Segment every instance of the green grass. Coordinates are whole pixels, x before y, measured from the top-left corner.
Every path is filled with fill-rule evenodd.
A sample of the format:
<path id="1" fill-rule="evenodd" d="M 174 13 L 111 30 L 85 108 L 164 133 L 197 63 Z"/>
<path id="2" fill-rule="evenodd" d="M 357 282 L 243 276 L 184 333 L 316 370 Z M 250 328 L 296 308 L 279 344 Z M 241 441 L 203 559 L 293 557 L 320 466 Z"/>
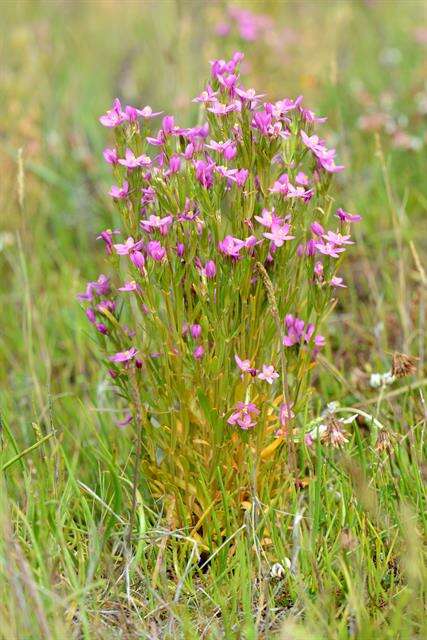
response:
<path id="1" fill-rule="evenodd" d="M 105 265 L 95 232 L 116 222 L 106 194 L 109 177 L 99 155 L 107 139 L 96 119 L 117 93 L 132 101 L 181 114 L 180 121 L 191 124 L 198 117 L 189 100 L 204 79 L 206 58 L 224 57 L 240 43 L 219 41 L 211 27 L 222 6 L 168 1 L 161 3 L 6 3 L 2 6 L 0 89 L 2 105 L 0 158 L 2 177 L 0 187 L 0 401 L 2 424 L 0 499 L 0 637 L 5 639 L 74 638 L 240 638 L 408 640 L 425 637 L 425 432 L 426 420 L 425 389 L 426 231 L 425 147 L 416 152 L 393 148 L 389 135 L 361 132 L 356 123 L 363 110 L 354 90 L 361 82 L 378 104 L 384 91 L 393 91 L 396 112 L 408 115 L 410 131 L 421 138 L 426 134 L 425 119 L 416 114 L 415 95 L 423 90 L 424 51 L 412 35 L 424 18 L 422 2 L 369 3 L 357 2 L 245 4 L 269 11 L 281 25 L 292 26 L 301 38 L 280 57 L 265 45 L 243 45 L 252 66 L 252 85 L 278 97 L 303 92 L 314 110 L 330 115 L 328 127 L 348 168 L 335 191 L 337 203 L 364 215 L 353 256 L 343 274 L 348 286 L 330 322 L 331 346 L 324 356 L 315 384 L 323 404 L 334 400 L 376 416 L 394 437 L 391 452 L 381 454 L 371 447 L 368 428 L 359 420 L 348 446 L 340 452 L 319 445 L 313 454 L 301 449 L 298 479 L 281 466 L 282 489 L 279 495 L 249 495 L 239 510 L 228 508 L 232 498 L 223 492 L 220 503 L 227 522 L 223 529 L 211 511 L 203 522 L 205 546 L 195 532 L 175 529 L 167 501 L 149 505 L 139 497 L 131 547 L 126 543 L 132 492 L 133 434 L 114 425 L 120 407 L 106 381 L 75 294 Z M 388 370 L 394 348 L 420 357 L 417 376 L 397 382 L 382 395 L 368 387 L 362 374 Z M 397 48 L 403 53 L 399 65 L 385 68 L 379 61 L 382 50 Z M 276 561 L 284 566 L 282 578 L 269 575 Z"/>

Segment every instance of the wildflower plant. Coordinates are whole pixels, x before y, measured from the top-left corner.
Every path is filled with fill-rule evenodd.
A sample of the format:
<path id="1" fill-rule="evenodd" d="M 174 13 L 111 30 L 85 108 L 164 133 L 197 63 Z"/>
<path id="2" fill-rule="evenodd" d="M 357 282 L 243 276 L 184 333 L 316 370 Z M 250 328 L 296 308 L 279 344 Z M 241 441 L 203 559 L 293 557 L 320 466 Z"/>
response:
<path id="1" fill-rule="evenodd" d="M 344 169 L 336 161 L 335 149 L 329 149 L 315 131 L 324 120 L 302 105 L 302 97 L 266 103 L 264 96 L 242 86 L 239 74 L 240 52 L 229 61 L 216 60 L 211 63 L 211 78 L 205 89 L 192 101 L 201 107 L 199 125 L 188 128 L 179 126 L 172 115 L 163 115 L 157 133 L 151 125 L 160 114 L 149 108 L 123 107 L 118 99 L 99 121 L 114 132 L 114 146 L 104 150 L 104 159 L 110 164 L 115 181 L 109 192 L 119 214 L 121 228 L 100 233 L 110 264 L 110 278 L 102 275 L 79 296 L 86 305 L 86 315 L 96 329 L 106 368 L 130 409 L 120 426 L 133 422 L 140 436 L 141 468 L 145 491 L 154 497 L 171 496 L 180 521 L 195 523 L 217 502 L 222 491 L 241 499 L 245 492 L 257 491 L 268 478 L 267 467 L 273 470 L 278 487 L 281 474 L 304 441 L 304 424 L 309 408 L 313 369 L 326 341 L 322 329 L 343 284 L 337 269 L 352 241 L 349 228 L 361 217 L 335 208 L 328 193 L 334 174 Z"/>

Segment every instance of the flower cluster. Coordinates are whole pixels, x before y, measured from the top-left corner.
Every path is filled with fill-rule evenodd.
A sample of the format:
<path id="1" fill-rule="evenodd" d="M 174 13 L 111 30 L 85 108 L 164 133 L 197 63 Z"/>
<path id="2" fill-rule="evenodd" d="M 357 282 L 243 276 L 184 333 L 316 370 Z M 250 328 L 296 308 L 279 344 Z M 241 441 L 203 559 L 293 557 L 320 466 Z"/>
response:
<path id="1" fill-rule="evenodd" d="M 105 275 L 88 285 L 80 300 L 88 304 L 87 317 L 96 327 L 110 373 L 131 408 L 141 401 L 150 413 L 164 416 L 165 429 L 149 429 L 153 440 L 152 459 L 176 442 L 175 426 L 179 418 L 181 437 L 200 437 L 201 423 L 209 442 L 211 425 L 199 415 L 219 416 L 225 440 L 234 432 L 230 426 L 246 431 L 261 429 L 266 415 L 276 414 L 276 436 L 285 434 L 304 405 L 314 360 L 327 341 L 318 330 L 333 306 L 336 289 L 345 286 L 336 271 L 347 248 L 353 244 L 349 228 L 361 218 L 338 207 L 334 216 L 328 192 L 333 175 L 344 168 L 336 162 L 336 153 L 313 130 L 325 120 L 303 106 L 302 96 L 268 103 L 263 95 L 242 85 L 238 67 L 244 55 L 238 52 L 229 60 L 212 60 L 210 81 L 193 102 L 204 112 L 205 120 L 194 126 L 179 126 L 172 115 L 164 115 L 156 132 L 149 129 L 150 122 L 162 112 L 122 105 L 118 98 L 99 121 L 115 133 L 115 143 L 103 153 L 115 179 L 109 193 L 119 213 L 122 229 L 104 230 L 97 237 L 103 241 L 112 270 L 111 282 Z"/>

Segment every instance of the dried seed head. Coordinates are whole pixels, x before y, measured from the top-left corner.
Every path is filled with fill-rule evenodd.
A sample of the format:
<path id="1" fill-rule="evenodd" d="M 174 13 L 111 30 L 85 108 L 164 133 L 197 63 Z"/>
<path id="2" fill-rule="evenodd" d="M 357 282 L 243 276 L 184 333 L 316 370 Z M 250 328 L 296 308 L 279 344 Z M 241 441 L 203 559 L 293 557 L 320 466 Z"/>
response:
<path id="1" fill-rule="evenodd" d="M 413 356 L 409 356 L 398 352 L 393 353 L 392 370 L 392 375 L 399 378 L 416 374 L 417 370 L 417 366 L 416 364 L 419 358 Z"/>
<path id="2" fill-rule="evenodd" d="M 330 416 L 326 422 L 326 430 L 324 431 L 322 439 L 325 443 L 330 445 L 334 447 L 340 447 L 347 443 L 348 439 L 345 432 L 342 427 L 343 423 L 339 420 L 337 420 L 334 416 Z"/>
<path id="3" fill-rule="evenodd" d="M 392 447 L 392 443 L 391 438 L 389 432 L 384 429 L 380 429 L 378 432 L 377 439 L 375 446 L 376 451 L 380 453 L 387 452 L 391 451 Z"/>

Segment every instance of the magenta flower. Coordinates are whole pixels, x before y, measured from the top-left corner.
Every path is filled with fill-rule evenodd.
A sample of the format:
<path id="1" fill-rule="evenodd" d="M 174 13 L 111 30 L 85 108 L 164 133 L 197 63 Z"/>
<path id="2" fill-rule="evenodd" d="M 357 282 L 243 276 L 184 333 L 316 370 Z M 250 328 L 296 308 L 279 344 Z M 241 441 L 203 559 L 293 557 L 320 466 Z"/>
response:
<path id="1" fill-rule="evenodd" d="M 290 402 L 288 403 L 281 403 L 279 411 L 279 420 L 281 427 L 275 433 L 276 437 L 287 435 L 286 434 L 287 427 L 289 423 L 295 416 L 295 415 L 292 409 L 294 403 Z"/>
<path id="2" fill-rule="evenodd" d="M 112 165 L 116 165 L 118 162 L 118 157 L 117 150 L 114 148 L 105 148 L 103 152 L 103 156 L 107 163 L 108 163 Z"/>
<path id="3" fill-rule="evenodd" d="M 316 155 L 325 151 L 325 148 L 317 135 L 309 136 L 301 129 L 300 134 L 304 144 L 308 148 Z"/>
<path id="4" fill-rule="evenodd" d="M 303 99 L 302 94 L 294 100 L 287 98 L 284 99 L 275 103 L 275 109 L 278 116 L 283 115 L 293 110 L 297 109 L 300 105 Z"/>
<path id="5" fill-rule="evenodd" d="M 202 93 L 191 101 L 199 103 L 208 104 L 215 101 L 216 98 L 215 98 L 218 93 L 218 91 L 214 91 L 208 83 L 205 90 L 201 92 Z"/>
<path id="6" fill-rule="evenodd" d="M 295 238 L 295 236 L 289 235 L 290 228 L 289 224 L 286 223 L 282 225 L 272 224 L 270 232 L 263 233 L 263 236 L 271 241 L 273 245 L 277 248 L 282 246 L 285 241 L 291 240 Z"/>
<path id="7" fill-rule="evenodd" d="M 288 189 L 287 198 L 301 198 L 305 200 L 307 200 L 307 194 L 309 194 L 309 192 L 304 189 L 305 188 L 299 186 L 295 188 L 292 184 L 288 184 Z M 310 195 L 308 199 L 312 198 L 311 197 L 311 192 Z"/>
<path id="8" fill-rule="evenodd" d="M 149 233 L 153 231 L 154 229 L 158 229 L 162 235 L 167 235 L 170 227 L 173 221 L 173 217 L 170 215 L 161 218 L 158 216 L 151 214 L 148 220 L 141 220 L 140 224 L 143 230 Z"/>
<path id="9" fill-rule="evenodd" d="M 139 167 L 148 166 L 151 164 L 151 160 L 148 156 L 143 154 L 137 157 L 136 157 L 131 149 L 127 148 L 125 154 L 125 158 L 118 160 L 119 164 L 129 169 L 134 169 Z"/>
<path id="10" fill-rule="evenodd" d="M 236 183 L 239 187 L 243 187 L 245 184 L 249 174 L 249 172 L 247 169 L 241 168 L 242 169 L 238 170 L 234 177 Z"/>
<path id="11" fill-rule="evenodd" d="M 123 286 L 118 288 L 119 291 L 126 292 L 140 291 L 140 286 L 133 280 L 132 281 L 126 282 Z"/>
<path id="12" fill-rule="evenodd" d="M 310 323 L 306 326 L 304 321 L 288 313 L 285 318 L 285 325 L 288 333 L 284 336 L 283 341 L 284 346 L 291 347 L 297 344 L 301 344 L 310 342 L 314 335 L 315 328 L 314 324 Z M 325 340 L 323 336 L 318 335 L 314 337 L 314 344 L 319 347 L 325 345 Z"/>
<path id="13" fill-rule="evenodd" d="M 203 356 L 205 352 L 204 348 L 202 345 L 198 345 L 193 351 L 193 357 L 197 360 L 201 359 Z"/>
<path id="14" fill-rule="evenodd" d="M 116 425 L 120 428 L 122 428 L 126 426 L 132 422 L 132 415 L 129 413 L 127 413 L 123 419 L 119 421 L 116 422 Z"/>
<path id="15" fill-rule="evenodd" d="M 118 352 L 108 358 L 112 362 L 119 363 L 123 363 L 128 362 L 134 358 L 138 352 L 138 351 L 135 347 L 131 347 L 130 349 L 123 352 Z"/>
<path id="16" fill-rule="evenodd" d="M 147 252 L 150 257 L 156 261 L 160 262 L 164 259 L 166 255 L 166 251 L 159 241 L 150 241 L 147 245 Z"/>
<path id="17" fill-rule="evenodd" d="M 280 217 L 275 214 L 275 211 L 273 207 L 272 211 L 263 208 L 261 216 L 255 216 L 255 218 L 261 225 L 266 227 L 271 228 L 273 224 L 275 225 L 279 225 L 284 221 Z"/>
<path id="18" fill-rule="evenodd" d="M 96 316 L 95 312 L 93 308 L 89 308 L 87 309 L 86 310 L 86 315 L 89 321 L 93 324 L 96 322 Z"/>
<path id="19" fill-rule="evenodd" d="M 120 243 L 112 245 L 116 251 L 117 255 L 128 255 L 134 251 L 139 250 L 143 244 L 143 240 L 135 242 L 133 238 L 129 237 L 125 243 Z"/>
<path id="20" fill-rule="evenodd" d="M 279 420 L 282 427 L 285 427 L 289 421 L 295 417 L 295 415 L 292 409 L 293 405 L 292 401 L 289 403 L 282 403 L 280 406 Z"/>
<path id="21" fill-rule="evenodd" d="M 190 325 L 190 333 L 193 338 L 193 339 L 197 339 L 201 337 L 202 331 L 201 325 L 199 324 L 194 324 Z"/>
<path id="22" fill-rule="evenodd" d="M 112 231 L 111 229 L 108 229 L 104 231 L 100 233 L 101 234 L 97 236 L 97 239 L 102 239 L 105 243 L 106 253 L 111 255 L 113 246 L 112 239 L 113 235 L 117 235 L 120 234 L 120 230 L 116 230 Z"/>
<path id="23" fill-rule="evenodd" d="M 216 173 L 217 173 L 228 180 L 228 181 L 233 182 L 236 180 L 235 176 L 237 172 L 237 169 L 229 169 L 228 167 L 224 166 L 216 166 L 215 169 Z"/>
<path id="24" fill-rule="evenodd" d="M 168 175 L 171 175 L 176 173 L 180 171 L 181 165 L 181 159 L 179 155 L 175 154 L 170 158 L 169 163 L 169 168 Z"/>
<path id="25" fill-rule="evenodd" d="M 121 187 L 114 185 L 113 184 L 108 194 L 112 197 L 116 199 L 126 199 L 129 193 L 129 185 L 127 181 L 124 181 Z"/>
<path id="26" fill-rule="evenodd" d="M 269 385 L 273 384 L 274 380 L 278 378 L 280 376 L 279 375 L 276 371 L 272 365 L 264 365 L 262 366 L 262 370 L 260 373 L 259 372 L 257 377 L 261 380 L 265 380 Z"/>
<path id="27" fill-rule="evenodd" d="M 145 264 L 145 259 L 143 254 L 139 251 L 132 251 L 129 255 L 130 259 L 135 266 L 136 266 L 138 270 L 143 271 Z"/>
<path id="28" fill-rule="evenodd" d="M 216 265 L 214 261 L 210 260 L 208 261 L 207 261 L 202 271 L 206 278 L 211 279 L 215 277 L 216 273 Z"/>
<path id="29" fill-rule="evenodd" d="M 270 193 L 275 193 L 286 196 L 288 194 L 289 190 L 289 178 L 287 174 L 282 174 L 279 178 L 273 185 L 274 186 L 270 188 Z"/>
<path id="30" fill-rule="evenodd" d="M 320 281 L 323 279 L 324 267 L 322 263 L 323 262 L 317 261 L 315 264 L 314 269 L 314 273 L 317 279 Z"/>
<path id="31" fill-rule="evenodd" d="M 204 188 L 209 189 L 213 186 L 213 177 L 214 169 L 216 165 L 212 162 L 206 162 L 202 160 L 197 160 L 195 163 L 196 178 Z"/>
<path id="32" fill-rule="evenodd" d="M 299 185 L 303 186 L 307 186 L 309 183 L 309 182 L 308 178 L 304 172 L 300 171 L 296 176 L 295 178 L 295 182 Z"/>
<path id="33" fill-rule="evenodd" d="M 116 305 L 114 301 L 112 300 L 104 300 L 97 304 L 97 310 L 101 312 L 102 313 L 105 311 L 112 313 L 115 311 Z"/>
<path id="34" fill-rule="evenodd" d="M 343 281 L 343 278 L 335 276 L 334 275 L 331 279 L 330 284 L 332 287 L 337 288 L 346 288 L 346 286 Z"/>
<path id="35" fill-rule="evenodd" d="M 97 331 L 103 335 L 108 335 L 108 330 L 107 326 L 103 323 L 101 322 L 99 322 L 95 324 Z"/>
<path id="36" fill-rule="evenodd" d="M 350 245 L 355 243 L 350 240 L 351 235 L 343 235 L 337 232 L 328 231 L 327 233 L 322 236 L 328 242 L 335 244 L 339 246 L 344 245 Z"/>
<path id="37" fill-rule="evenodd" d="M 359 214 L 351 214 L 347 212 L 341 208 L 340 208 L 338 209 L 337 210 L 336 215 L 341 221 L 353 223 L 351 222 L 357 222 L 363 219 L 362 218 Z"/>
<path id="38" fill-rule="evenodd" d="M 260 412 L 254 403 L 250 403 L 238 402 L 236 405 L 235 410 L 229 418 L 228 417 L 227 423 L 231 425 L 237 425 L 244 430 L 248 430 L 256 426 L 256 421 L 253 420 L 252 416 L 258 416 Z"/>
<path id="39" fill-rule="evenodd" d="M 128 117 L 124 111 L 123 113 L 120 101 L 116 98 L 113 103 L 112 109 L 107 111 L 104 115 L 100 116 L 99 120 L 102 125 L 106 127 L 112 128 L 116 127 L 120 125 L 128 119 Z"/>
<path id="40" fill-rule="evenodd" d="M 212 104 L 207 110 L 218 116 L 223 116 L 235 111 L 239 110 L 239 103 L 236 101 L 229 104 L 221 103 L 217 101 Z"/>
<path id="41" fill-rule="evenodd" d="M 137 117 L 141 117 L 144 119 L 150 119 L 161 114 L 163 112 L 153 112 L 151 106 L 146 106 L 142 109 L 138 109 L 134 107 L 128 105 L 125 109 L 128 119 L 132 122 L 136 121 Z"/>
<path id="42" fill-rule="evenodd" d="M 320 237 L 325 233 L 325 231 L 323 227 L 319 222 L 315 221 L 310 225 L 310 228 L 313 234 Z"/>
<path id="43" fill-rule="evenodd" d="M 240 250 L 245 246 L 245 242 L 239 239 L 229 235 L 227 235 L 223 240 L 219 242 L 218 247 L 220 252 L 233 258 L 238 259 L 240 256 Z"/>
<path id="44" fill-rule="evenodd" d="M 344 165 L 336 165 L 335 162 L 334 157 L 336 153 L 334 149 L 330 150 L 326 150 L 322 153 L 316 154 L 319 163 L 327 172 L 332 173 L 336 173 L 340 172 L 344 170 Z"/>
<path id="45" fill-rule="evenodd" d="M 234 357 L 236 362 L 236 363 L 240 370 L 244 373 L 248 373 L 252 371 L 253 370 L 249 359 L 242 360 L 236 353 Z"/>
<path id="46" fill-rule="evenodd" d="M 324 255 L 329 256 L 333 258 L 339 258 L 339 254 L 345 251 L 345 247 L 340 247 L 330 242 L 325 243 L 321 242 L 322 243 L 315 243 L 315 246 L 318 251 Z"/>
<path id="47" fill-rule="evenodd" d="M 235 92 L 239 97 L 245 101 L 250 102 L 250 108 L 252 109 L 259 103 L 261 98 L 265 96 L 265 94 L 256 94 L 256 92 L 253 88 L 246 90 L 242 87 L 237 87 Z"/>
<path id="48" fill-rule="evenodd" d="M 224 156 L 228 160 L 232 160 L 236 156 L 237 152 L 237 148 L 235 143 L 231 139 L 224 142 L 218 142 L 212 141 L 208 144 L 204 146 L 215 151 Z"/>

